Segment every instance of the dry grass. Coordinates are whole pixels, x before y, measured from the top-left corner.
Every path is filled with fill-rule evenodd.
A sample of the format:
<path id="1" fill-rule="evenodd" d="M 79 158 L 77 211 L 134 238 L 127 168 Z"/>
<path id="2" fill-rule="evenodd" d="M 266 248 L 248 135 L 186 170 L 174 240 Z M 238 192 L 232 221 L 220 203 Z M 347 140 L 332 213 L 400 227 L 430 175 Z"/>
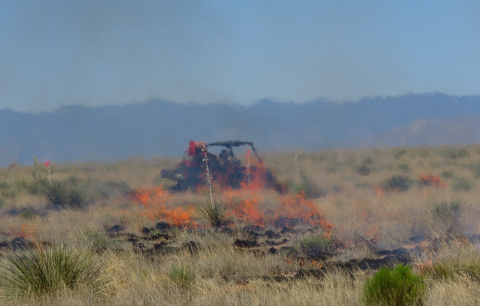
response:
<path id="1" fill-rule="evenodd" d="M 426 251 L 416 260 L 419 265 L 431 262 L 469 262 L 480 256 L 479 245 L 466 244 L 460 240 L 451 242 L 440 241 L 448 230 L 443 223 L 431 215 L 432 207 L 439 202 L 459 198 L 463 200 L 463 211 L 458 222 L 460 233 L 466 235 L 480 234 L 480 179 L 476 177 L 471 165 L 478 165 L 480 145 L 466 147 L 470 156 L 458 158 L 448 152 L 462 148 L 435 148 L 423 147 L 409 148 L 402 154 L 401 148 L 390 149 L 326 151 L 315 153 L 304 152 L 298 156 L 298 166 L 303 176 L 329 193 L 313 202 L 333 225 L 332 238 L 340 239 L 349 244 L 331 260 L 340 261 L 376 257 L 370 241 L 375 249 L 391 249 L 415 246 L 410 237 L 431 237 L 420 245 Z M 113 288 L 107 297 L 100 299 L 92 295 L 67 292 L 30 301 L 19 301 L 19 305 L 277 305 L 358 305 L 364 282 L 375 271 L 355 272 L 354 278 L 341 271 L 330 271 L 322 278 L 307 277 L 293 281 L 277 282 L 268 278 L 275 276 L 291 276 L 301 268 L 298 262 L 289 263 L 283 254 L 257 256 L 248 251 L 240 252 L 232 246 L 235 239 L 245 239 L 244 233 L 236 232 L 230 235 L 207 231 L 201 234 L 183 230 L 175 232 L 175 244 L 179 246 L 192 241 L 200 247 L 197 253 L 183 252 L 173 255 L 140 255 L 126 248 L 124 252 L 107 250 L 103 257 L 114 282 Z M 106 237 L 105 230 L 115 225 L 122 225 L 126 231 L 140 236 L 143 227 L 152 228 L 157 220 L 146 218 L 143 208 L 132 204 L 128 197 L 114 192 L 106 197 L 90 188 L 91 204 L 80 210 L 51 210 L 44 195 L 33 195 L 24 190 L 16 190 L 14 196 L 6 197 L 0 210 L 0 242 L 23 236 L 32 241 L 60 241 L 82 245 L 92 244 L 90 232 Z M 132 188 L 172 184 L 158 178 L 161 169 L 172 168 L 179 160 L 146 159 L 132 159 L 112 164 L 90 163 L 62 164 L 51 163 L 53 180 L 62 180 L 74 176 L 82 180 L 94 179 L 98 182 L 123 182 Z M 466 277 L 458 277 L 450 280 L 427 280 L 427 305 L 480 305 L 480 284 Z M 421 174 L 439 175 L 447 185 L 445 189 L 415 185 L 405 192 L 380 192 L 374 187 L 396 174 L 404 174 L 415 180 Z M 275 169 L 279 180 L 284 182 L 297 177 L 293 158 L 296 154 L 270 153 L 263 155 L 266 166 Z M 188 265 L 195 271 L 196 277 L 191 286 L 181 288 L 168 277 L 173 264 Z M 183 206 L 205 202 L 210 196 L 187 193 L 175 197 L 168 205 L 172 207 Z M 19 166 L 15 171 L 15 181 L 32 182 L 32 166 Z M 475 186 L 469 191 L 453 190 L 455 178 L 465 178 Z M 371 158 L 370 171 L 365 177 L 356 170 L 367 158 Z M 267 191 L 261 193 L 265 203 L 274 209 L 276 196 Z M 19 218 L 19 212 L 25 208 L 32 209 L 37 216 L 30 220 Z M 0 182 L 11 183 L 12 175 L 5 167 L 0 172 Z M 289 245 L 296 245 L 305 236 L 289 233 Z M 238 219 L 232 228 L 241 229 L 243 225 Z M 399 168 L 398 164 L 408 164 L 409 171 L 403 166 Z M 222 192 L 215 185 L 214 193 Z M 8 303 L 0 298 L 0 304 Z M 323 235 L 319 232 L 310 235 Z"/>

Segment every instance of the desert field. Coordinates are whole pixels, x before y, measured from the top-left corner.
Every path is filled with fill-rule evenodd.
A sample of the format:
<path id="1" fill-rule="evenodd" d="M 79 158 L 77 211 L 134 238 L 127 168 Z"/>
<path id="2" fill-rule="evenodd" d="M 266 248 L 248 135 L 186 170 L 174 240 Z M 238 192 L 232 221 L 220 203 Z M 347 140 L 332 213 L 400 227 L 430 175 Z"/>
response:
<path id="1" fill-rule="evenodd" d="M 110 163 L 90 162 L 60 163 L 32 158 L 32 165 L 0 168 L 0 305 L 387 305 L 389 296 L 383 301 L 381 294 L 390 294 L 388 290 L 375 287 L 375 277 L 380 272 L 404 271 L 412 282 L 412 291 L 402 286 L 396 305 L 480 305 L 480 145 L 457 147 L 401 147 L 384 149 L 300 151 L 294 153 L 260 152 L 265 168 L 272 170 L 281 187 L 281 192 L 253 182 L 231 189 L 213 178 L 211 195 L 207 184 L 185 192 L 171 192 L 174 182 L 160 176 L 161 171 L 175 168 L 182 158 L 136 158 Z M 236 152 L 243 165 L 250 162 L 248 155 Z"/>

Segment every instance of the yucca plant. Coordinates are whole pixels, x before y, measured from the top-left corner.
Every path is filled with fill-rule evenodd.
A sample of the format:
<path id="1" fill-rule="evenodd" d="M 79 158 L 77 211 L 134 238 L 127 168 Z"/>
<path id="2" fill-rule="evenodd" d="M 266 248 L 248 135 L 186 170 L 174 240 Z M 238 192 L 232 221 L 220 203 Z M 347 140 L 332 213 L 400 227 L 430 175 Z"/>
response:
<path id="1" fill-rule="evenodd" d="M 212 228 L 217 229 L 220 227 L 229 223 L 229 213 L 228 209 L 226 205 L 215 202 L 213 203 L 207 203 L 199 207 L 198 210 L 200 214 L 205 220 L 209 222 Z"/>
<path id="2" fill-rule="evenodd" d="M 34 249 L 24 249 L 18 252 L 7 254 L 0 266 L 0 295 L 8 299 L 14 299 L 47 295 L 58 293 L 64 290 L 73 290 L 83 292 L 88 292 L 94 294 L 99 294 L 109 287 L 111 282 L 107 274 L 103 273 L 103 267 L 100 261 L 96 260 L 89 249 L 85 250 L 80 250 L 73 247 L 68 247 L 62 244 L 45 247 L 41 247 Z"/>

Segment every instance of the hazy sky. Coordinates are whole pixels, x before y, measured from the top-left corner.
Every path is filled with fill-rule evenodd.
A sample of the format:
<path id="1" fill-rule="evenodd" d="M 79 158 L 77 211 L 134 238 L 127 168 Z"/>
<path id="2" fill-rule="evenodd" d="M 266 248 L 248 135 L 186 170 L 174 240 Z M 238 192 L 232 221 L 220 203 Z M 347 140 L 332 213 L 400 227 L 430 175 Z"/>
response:
<path id="1" fill-rule="evenodd" d="M 282 1 L 278 0 L 264 1 L 200 1 L 134 1 L 112 0 L 52 1 L 0 0 L 0 109 L 9 108 L 16 110 L 50 110 L 62 105 L 80 104 L 85 105 L 121 104 L 158 98 L 180 102 L 195 101 L 200 102 L 225 101 L 248 103 L 267 97 L 282 100 L 304 101 L 324 97 L 335 99 L 357 99 L 365 95 L 395 95 L 410 92 L 420 93 L 437 91 L 457 95 L 480 94 L 480 1 L 357 1 Z"/>

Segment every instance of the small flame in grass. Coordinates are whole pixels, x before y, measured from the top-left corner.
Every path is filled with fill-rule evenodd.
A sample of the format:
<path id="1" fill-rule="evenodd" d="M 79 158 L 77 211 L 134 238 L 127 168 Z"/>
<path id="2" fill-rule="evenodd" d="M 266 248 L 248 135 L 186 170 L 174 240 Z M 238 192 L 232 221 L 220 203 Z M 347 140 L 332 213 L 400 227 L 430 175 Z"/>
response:
<path id="1" fill-rule="evenodd" d="M 238 221 L 262 227 L 268 225 L 289 227 L 301 223 L 323 228 L 328 239 L 331 235 L 332 224 L 326 221 L 324 216 L 315 204 L 312 199 L 306 199 L 303 192 L 296 195 L 277 195 L 275 203 L 276 208 L 268 207 L 266 202 L 258 190 L 249 188 L 243 188 L 241 189 L 226 189 L 218 195 L 219 200 L 227 205 L 231 213 Z M 142 213 L 153 220 L 158 219 L 163 219 L 178 226 L 184 226 L 188 227 L 197 226 L 192 216 L 195 208 L 191 207 L 186 209 L 181 207 L 168 208 L 167 203 L 173 201 L 176 197 L 161 187 L 152 189 L 144 188 L 139 188 L 133 196 L 134 203 L 141 204 L 146 210 Z"/>
<path id="2" fill-rule="evenodd" d="M 264 199 L 254 191 L 249 189 L 242 190 L 230 190 L 223 193 L 223 201 L 231 207 L 233 215 L 239 219 L 262 227 L 266 225 L 276 225 L 279 220 L 291 220 L 291 222 L 297 220 L 310 225 L 322 227 L 325 231 L 325 234 L 328 238 L 331 234 L 332 224 L 328 222 L 318 208 L 311 199 L 305 199 L 304 193 L 302 192 L 294 196 L 290 195 L 278 195 L 278 207 L 274 210 L 265 207 Z"/>
<path id="3" fill-rule="evenodd" d="M 379 186 L 373 186 L 375 193 L 378 198 L 383 199 L 383 198 L 385 194 L 385 192 L 383 188 Z"/>
<path id="4" fill-rule="evenodd" d="M 144 214 L 152 220 L 158 219 L 162 219 L 177 226 L 188 227 L 195 226 L 195 222 L 192 217 L 193 207 L 185 209 L 181 207 L 169 208 L 166 207 L 166 202 L 172 199 L 174 197 L 160 186 L 154 189 L 139 188 L 134 195 L 134 203 L 140 203 L 145 209 Z"/>
<path id="5" fill-rule="evenodd" d="M 312 265 L 320 269 L 324 268 L 323 267 L 323 265 L 319 264 L 317 260 L 313 259 L 312 261 Z"/>
<path id="6" fill-rule="evenodd" d="M 427 261 L 429 262 L 424 262 L 415 265 L 415 270 L 416 270 L 418 274 L 422 275 L 434 269 L 433 268 L 432 260 Z"/>
<path id="7" fill-rule="evenodd" d="M 420 174 L 418 178 L 418 182 L 419 181 L 425 185 L 429 186 L 433 186 L 436 188 L 445 189 L 447 186 L 447 184 L 443 182 L 439 176 L 437 176 L 430 174 Z"/>

